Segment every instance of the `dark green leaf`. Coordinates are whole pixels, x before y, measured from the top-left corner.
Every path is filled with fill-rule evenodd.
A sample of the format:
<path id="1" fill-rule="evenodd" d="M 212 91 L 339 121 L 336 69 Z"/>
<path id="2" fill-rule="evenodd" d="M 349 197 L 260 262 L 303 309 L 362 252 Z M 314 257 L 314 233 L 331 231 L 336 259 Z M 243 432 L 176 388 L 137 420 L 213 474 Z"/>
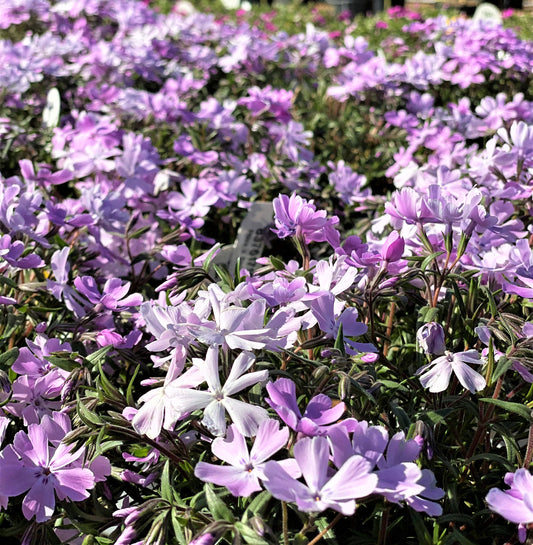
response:
<path id="1" fill-rule="evenodd" d="M 499 399 L 487 398 L 482 398 L 478 401 L 482 401 L 488 403 L 493 404 L 505 410 L 516 414 L 527 420 L 529 422 L 532 418 L 531 413 L 532 411 L 525 405 L 518 403 L 511 402 L 505 401 Z"/>
<path id="2" fill-rule="evenodd" d="M 170 479 L 170 461 L 167 459 L 165 463 L 161 477 L 161 497 L 170 503 L 172 503 L 173 498 L 173 491 Z"/>
<path id="3" fill-rule="evenodd" d="M 233 523 L 235 519 L 231 511 L 227 506 L 215 493 L 213 489 L 210 485 L 206 483 L 204 490 L 207 503 L 209 509 L 213 517 L 217 520 L 224 520 Z"/>

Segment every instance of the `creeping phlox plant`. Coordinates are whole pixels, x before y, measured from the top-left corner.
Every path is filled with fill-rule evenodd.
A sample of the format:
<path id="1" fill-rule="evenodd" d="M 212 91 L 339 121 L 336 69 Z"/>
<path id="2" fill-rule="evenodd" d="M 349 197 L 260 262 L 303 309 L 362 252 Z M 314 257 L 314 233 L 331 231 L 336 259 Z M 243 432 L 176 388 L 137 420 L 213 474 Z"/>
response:
<path id="1" fill-rule="evenodd" d="M 167 15 L 137 0 L 5 0 L 0 5 L 0 535 L 3 544 L 241 544 L 502 544 L 533 539 L 533 416 L 533 230 L 531 200 L 533 184 L 533 45 L 502 25 L 459 17 L 428 17 L 396 7 L 380 19 L 337 20 L 331 32 L 318 8 L 305 12 L 306 25 L 291 33 L 279 27 L 276 12 L 224 15 L 195 12 L 179 1 Z"/>

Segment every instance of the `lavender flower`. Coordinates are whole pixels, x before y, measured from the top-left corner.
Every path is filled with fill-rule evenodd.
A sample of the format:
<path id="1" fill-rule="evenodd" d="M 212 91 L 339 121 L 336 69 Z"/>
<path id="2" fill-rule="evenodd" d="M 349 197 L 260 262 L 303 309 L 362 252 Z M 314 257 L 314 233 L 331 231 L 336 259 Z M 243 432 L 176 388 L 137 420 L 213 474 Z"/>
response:
<path id="1" fill-rule="evenodd" d="M 334 423 L 341 417 L 345 410 L 345 406 L 343 402 L 339 402 L 334 407 L 332 400 L 324 394 L 320 394 L 312 398 L 302 416 L 297 404 L 295 384 L 290 379 L 280 378 L 273 383 L 268 383 L 266 388 L 270 397 L 266 398 L 266 402 L 271 406 L 285 423 L 292 429 L 302 434 L 310 436 L 327 434 L 331 427 L 327 425 Z"/>
<path id="2" fill-rule="evenodd" d="M 289 437 L 288 428 L 279 429 L 279 423 L 271 419 L 263 421 L 259 426 L 255 441 L 249 453 L 245 439 L 234 424 L 229 426 L 225 440 L 219 437 L 214 440 L 211 448 L 214 456 L 230 465 L 222 466 L 199 461 L 195 469 L 195 476 L 202 480 L 227 487 L 233 495 L 246 497 L 262 489 L 259 480 L 264 478 L 263 469 L 267 460 L 287 444 Z M 298 477 L 300 474 L 297 467 L 292 465 L 293 459 L 279 462 L 289 474 Z"/>
<path id="3" fill-rule="evenodd" d="M 71 453 L 72 447 L 61 443 L 56 449 L 49 447 L 47 435 L 38 424 L 29 424 L 27 434 L 21 431 L 16 434 L 13 445 L 5 448 L 0 455 L 0 495 L 12 497 L 28 492 L 22 502 L 22 508 L 25 518 L 29 520 L 35 516 L 36 522 L 43 522 L 50 519 L 55 510 L 55 495 L 61 500 L 81 501 L 89 496 L 88 490 L 94 488 L 95 480 L 93 472 L 79 464 L 78 460 L 84 453 L 82 449 Z"/>
<path id="4" fill-rule="evenodd" d="M 300 237 L 304 239 L 306 243 L 313 241 L 317 242 L 326 240 L 326 231 L 332 228 L 338 222 L 338 218 L 334 216 L 328 220 L 326 211 L 316 211 L 316 208 L 312 201 L 308 201 L 293 193 L 291 196 L 281 195 L 274 199 L 273 203 L 275 215 L 275 221 L 276 229 L 272 230 L 281 238 L 290 237 Z"/>
<path id="5" fill-rule="evenodd" d="M 504 481 L 510 488 L 504 491 L 497 488 L 492 488 L 486 496 L 486 500 L 490 509 L 510 521 L 519 525 L 518 531 L 520 543 L 525 542 L 528 524 L 533 523 L 533 506 L 531 499 L 533 492 L 533 477 L 527 469 L 523 468 L 513 473 L 506 473 Z"/>
<path id="6" fill-rule="evenodd" d="M 334 475 L 328 479 L 328 472 L 330 452 L 327 439 L 323 437 L 302 438 L 294 447 L 294 456 L 300 468 L 306 483 L 304 484 L 290 476 L 277 461 L 268 461 L 263 470 L 264 476 L 263 484 L 271 493 L 275 497 L 280 500 L 295 503 L 301 511 L 318 513 L 328 508 L 338 511 L 345 515 L 351 515 L 355 512 L 356 504 L 355 500 L 367 496 L 373 492 L 377 484 L 377 476 L 371 473 L 373 465 L 363 457 L 356 455 L 350 457 Z"/>

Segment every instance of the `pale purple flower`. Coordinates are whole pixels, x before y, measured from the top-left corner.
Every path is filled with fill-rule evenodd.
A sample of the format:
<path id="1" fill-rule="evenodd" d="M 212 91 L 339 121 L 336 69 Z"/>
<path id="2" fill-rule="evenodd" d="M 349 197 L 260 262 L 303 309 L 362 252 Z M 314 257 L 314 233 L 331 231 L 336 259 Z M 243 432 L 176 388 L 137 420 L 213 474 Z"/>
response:
<path id="1" fill-rule="evenodd" d="M 233 495 L 245 497 L 262 489 L 259 480 L 263 478 L 263 469 L 266 461 L 287 444 L 289 437 L 288 427 L 279 428 L 279 423 L 272 419 L 266 419 L 259 426 L 254 443 L 249 452 L 245 438 L 234 425 L 229 426 L 226 438 L 215 438 L 210 449 L 215 456 L 230 465 L 222 466 L 199 461 L 195 469 L 195 476 L 204 481 L 227 487 Z M 299 476 L 299 472 L 293 469 L 287 460 L 279 463 L 293 476 Z"/>
<path id="2" fill-rule="evenodd" d="M 486 385 L 485 378 L 471 368 L 468 364 L 483 364 L 480 354 L 475 350 L 468 350 L 464 352 L 452 353 L 447 351 L 444 355 L 437 358 L 428 364 L 418 369 L 416 373 L 420 376 L 420 381 L 424 388 L 428 388 L 430 392 L 435 393 L 444 391 L 448 386 L 453 371 L 463 387 L 467 389 L 472 393 L 483 390 Z"/>
<path id="3" fill-rule="evenodd" d="M 179 368 L 171 366 L 166 376 L 164 383 L 161 387 L 154 388 L 140 397 L 138 401 L 144 405 L 137 411 L 132 421 L 132 425 L 137 433 L 143 434 L 152 439 L 156 439 L 161 432 L 161 428 L 171 431 L 179 417 L 180 413 L 176 410 L 174 400 L 176 388 L 193 388 L 204 382 L 205 379 L 203 374 L 198 367 L 193 367 L 178 377 Z"/>
<path id="4" fill-rule="evenodd" d="M 349 458 L 333 476 L 328 479 L 330 451 L 326 437 L 306 437 L 297 442 L 294 448 L 294 456 L 300 468 L 306 483 L 306 485 L 290 476 L 283 468 L 279 462 L 273 461 L 268 461 L 263 470 L 264 476 L 263 484 L 275 498 L 283 501 L 295 503 L 301 511 L 318 513 L 330 508 L 349 516 L 355 512 L 356 504 L 356 499 L 367 496 L 373 492 L 377 484 L 377 476 L 371 473 L 373 464 L 361 456 L 355 455 Z"/>
<path id="5" fill-rule="evenodd" d="M 57 377 L 52 374 L 47 374 L 42 377 L 37 379 L 24 375 L 17 378 L 13 384 L 12 388 L 13 394 L 11 399 L 6 408 L 9 412 L 23 419 L 25 425 L 38 423 L 42 417 L 60 409 L 61 403 L 50 399 L 50 395 L 57 395 Z"/>
<path id="6" fill-rule="evenodd" d="M 392 231 L 385 240 L 381 248 L 380 252 L 383 259 L 388 263 L 399 261 L 402 258 L 405 246 L 405 240 L 401 237 L 397 231 Z"/>
<path id="7" fill-rule="evenodd" d="M 199 341 L 210 346 L 225 346 L 233 349 L 252 350 L 265 347 L 269 329 L 263 326 L 263 320 L 265 313 L 265 299 L 258 299 L 247 307 L 241 307 L 223 304 L 213 306 L 213 314 L 214 322 L 205 322 L 200 326 L 189 327 L 189 331 L 194 334 Z"/>
<path id="8" fill-rule="evenodd" d="M 81 276 L 74 279 L 74 284 L 80 293 L 87 297 L 88 300 L 95 305 L 100 305 L 106 309 L 118 312 L 126 310 L 131 307 L 138 306 L 142 303 L 142 296 L 137 293 L 126 295 L 130 288 L 131 283 L 127 282 L 123 285 L 121 280 L 117 278 L 112 278 L 107 280 L 104 285 L 101 292 L 98 287 L 94 278 L 90 276 Z"/>
<path id="9" fill-rule="evenodd" d="M 441 325 L 435 322 L 429 322 L 420 327 L 417 332 L 416 337 L 419 344 L 426 354 L 439 355 L 439 356 L 444 354 L 446 349 L 445 342 L 445 336 L 444 331 Z"/>
<path id="10" fill-rule="evenodd" d="M 434 501 L 443 498 L 444 490 L 436 487 L 434 475 L 431 471 L 421 469 L 414 462 L 420 455 L 422 443 L 419 437 L 407 441 L 403 432 L 396 433 L 389 441 L 389 434 L 383 426 L 369 426 L 366 421 L 359 422 L 351 420 L 347 422 L 345 427 L 336 426 L 328 435 L 333 453 L 333 460 L 336 467 L 340 467 L 354 454 L 364 456 L 373 466 L 377 466 L 378 483 L 374 492 L 385 497 L 388 501 L 396 503 L 404 501 L 417 511 L 422 511 L 432 516 L 442 515 L 442 507 Z M 349 428 L 353 428 L 353 433 L 350 440 L 349 433 Z"/>
<path id="11" fill-rule="evenodd" d="M 362 352 L 375 352 L 377 348 L 371 343 L 362 343 L 351 340 L 349 337 L 358 337 L 366 333 L 367 329 L 366 325 L 358 321 L 358 311 L 355 307 L 344 308 L 344 303 L 337 301 L 332 293 L 330 292 L 314 299 L 307 303 L 321 330 L 329 338 L 337 339 L 341 326 L 347 354 L 356 354 Z"/>
<path id="12" fill-rule="evenodd" d="M 194 358 L 193 363 L 201 370 L 208 385 L 208 391 L 202 391 L 189 388 L 173 388 L 172 393 L 174 407 L 182 416 L 194 410 L 203 409 L 204 413 L 202 423 L 215 435 L 221 436 L 225 434 L 226 426 L 226 410 L 238 430 L 245 436 L 251 436 L 255 434 L 260 423 L 268 417 L 268 413 L 264 408 L 235 399 L 231 396 L 257 383 L 266 381 L 268 377 L 268 370 L 247 373 L 255 360 L 254 356 L 248 352 L 241 353 L 232 364 L 230 372 L 224 385 L 220 383 L 217 347 L 210 347 L 207 351 L 205 361 Z"/>
<path id="13" fill-rule="evenodd" d="M 281 238 L 290 237 L 300 237 L 304 239 L 306 243 L 313 241 L 317 242 L 326 240 L 326 233 L 328 229 L 332 229 L 335 224 L 338 223 L 338 218 L 334 216 L 328 220 L 326 210 L 317 211 L 315 206 L 312 201 L 307 201 L 298 195 L 293 194 L 289 197 L 286 195 L 281 195 L 273 200 L 273 204 L 275 215 L 275 221 L 276 229 L 272 230 Z"/>
<path id="14" fill-rule="evenodd" d="M 86 313 L 83 307 L 87 302 L 78 292 L 68 285 L 70 266 L 68 259 L 70 249 L 67 245 L 62 250 L 58 250 L 52 255 L 51 264 L 53 275 L 56 280 L 47 279 L 47 288 L 56 299 L 65 301 L 67 308 L 75 313 L 77 317 L 83 317 Z"/>
<path id="15" fill-rule="evenodd" d="M 521 543 L 525 542 L 527 525 L 533 522 L 533 477 L 527 468 L 522 468 L 513 473 L 506 473 L 504 481 L 510 488 L 504 491 L 497 488 L 492 488 L 486 496 L 486 500 L 490 509 L 510 521 L 519 525 L 519 538 Z"/>
<path id="16" fill-rule="evenodd" d="M 56 448 L 50 447 L 46 433 L 38 424 L 30 424 L 27 433 L 21 431 L 16 434 L 13 445 L 5 448 L 0 455 L 0 494 L 11 497 L 27 492 L 22 503 L 22 510 L 25 518 L 29 520 L 35 516 L 37 523 L 49 520 L 55 511 L 56 497 L 60 500 L 82 501 L 90 496 L 88 491 L 94 487 L 95 477 L 90 469 L 80 467 L 78 460 L 84 453 L 83 449 L 71 453 L 72 445 L 61 444 Z"/>
<path id="17" fill-rule="evenodd" d="M 279 378 L 273 383 L 268 383 L 266 387 L 270 397 L 265 400 L 276 412 L 285 423 L 292 429 L 307 436 L 326 435 L 331 430 L 331 425 L 339 420 L 345 411 L 345 406 L 342 401 L 333 406 L 332 400 L 324 394 L 319 394 L 311 399 L 303 415 L 300 411 L 297 403 L 295 383 L 291 380 L 286 378 Z"/>

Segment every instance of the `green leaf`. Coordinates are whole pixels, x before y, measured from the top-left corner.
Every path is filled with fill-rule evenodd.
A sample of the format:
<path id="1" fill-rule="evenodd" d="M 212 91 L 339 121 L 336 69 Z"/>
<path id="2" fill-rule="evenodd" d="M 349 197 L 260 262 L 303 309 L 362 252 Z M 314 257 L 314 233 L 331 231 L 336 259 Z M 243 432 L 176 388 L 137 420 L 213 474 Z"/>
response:
<path id="1" fill-rule="evenodd" d="M 285 270 L 285 265 L 282 260 L 279 259 L 275 257 L 271 256 L 269 259 L 270 263 L 274 269 L 279 270 L 277 271 Z"/>
<path id="2" fill-rule="evenodd" d="M 334 348 L 340 351 L 343 356 L 346 356 L 345 346 L 343 334 L 343 327 L 342 323 L 341 323 L 338 330 L 337 336 L 335 340 Z"/>
<path id="3" fill-rule="evenodd" d="M 134 383 L 140 369 L 141 365 L 139 364 L 138 364 L 128 385 L 126 392 L 126 400 L 128 404 L 128 406 L 133 407 L 136 405 L 136 401 L 133 395 L 133 391 Z"/>
<path id="4" fill-rule="evenodd" d="M 180 545 L 188 545 L 188 541 L 183 530 L 182 526 L 178 512 L 174 509 L 172 509 L 171 521 L 175 537 Z"/>
<path id="5" fill-rule="evenodd" d="M 170 503 L 172 503 L 173 498 L 173 491 L 172 486 L 170 480 L 170 461 L 167 459 L 165 463 L 161 477 L 161 497 Z"/>
<path id="6" fill-rule="evenodd" d="M 440 252 L 435 252 L 426 257 L 422 262 L 420 267 L 422 271 L 425 271 L 428 267 L 436 258 L 445 253 L 444 251 L 438 251 Z"/>
<path id="7" fill-rule="evenodd" d="M 81 367 L 79 363 L 69 358 L 63 358 L 55 356 L 49 356 L 45 359 L 54 365 L 62 369 L 69 372 L 73 371 L 73 370 Z"/>
<path id="8" fill-rule="evenodd" d="M 99 427 L 105 424 L 96 414 L 89 410 L 77 395 L 77 414 L 84 424 L 91 428 Z"/>
<path id="9" fill-rule="evenodd" d="M 411 420 L 406 411 L 401 407 L 394 402 L 391 402 L 390 405 L 392 411 L 398 422 L 399 427 L 403 429 L 408 429 L 411 424 Z"/>
<path id="10" fill-rule="evenodd" d="M 470 463 L 478 460 L 482 461 L 489 460 L 496 463 L 500 465 L 508 471 L 513 471 L 515 468 L 514 464 L 512 463 L 506 458 L 500 455 L 495 454 L 487 452 L 482 453 L 472 457 L 467 461 Z"/>
<path id="11" fill-rule="evenodd" d="M 420 322 L 425 323 L 433 322 L 437 321 L 439 309 L 435 307 L 424 306 L 419 311 Z"/>
<path id="12" fill-rule="evenodd" d="M 326 532 L 322 538 L 327 545 L 339 545 L 334 532 L 332 528 Z M 322 517 L 315 520 L 315 524 L 319 530 L 321 532 L 326 529 L 329 523 L 328 519 L 326 517 Z"/>
<path id="13" fill-rule="evenodd" d="M 453 528 L 453 534 L 449 537 L 445 543 L 450 545 L 459 543 L 461 545 L 475 545 L 477 544 L 471 541 L 467 538 L 459 531 L 455 528 Z"/>
<path id="14" fill-rule="evenodd" d="M 432 545 L 433 541 L 431 536 L 429 532 L 424 523 L 422 516 L 417 512 L 409 508 L 409 514 L 410 514 L 414 529 L 416 533 L 419 545 Z"/>
<path id="15" fill-rule="evenodd" d="M 98 362 L 99 376 L 99 380 L 102 391 L 107 396 L 109 401 L 114 401 L 118 403 L 123 406 L 127 406 L 128 404 L 125 398 L 113 385 L 109 380 L 105 374 L 103 370 L 100 362 Z"/>
<path id="16" fill-rule="evenodd" d="M 237 521 L 234 525 L 235 530 L 238 532 L 245 542 L 250 545 L 269 545 L 267 541 L 262 538 L 257 532 L 245 524 Z"/>
<path id="17" fill-rule="evenodd" d="M 421 418 L 425 418 L 433 424 L 446 424 L 446 418 L 444 418 L 454 410 L 451 409 L 444 409 L 437 411 L 429 411 L 424 413 L 420 415 Z"/>
<path id="18" fill-rule="evenodd" d="M 16 282 L 9 278 L 4 276 L 0 276 L 0 284 L 3 284 L 13 289 L 17 289 L 18 288 L 18 284 Z"/>
<path id="19" fill-rule="evenodd" d="M 479 401 L 492 404 L 497 406 L 505 410 L 516 414 L 522 417 L 528 421 L 528 422 L 532 420 L 532 410 L 525 405 L 519 403 L 504 401 L 499 399 L 487 398 L 480 398 Z"/>
<path id="20" fill-rule="evenodd" d="M 269 492 L 265 490 L 256 496 L 248 506 L 245 511 L 243 515 L 242 521 L 246 522 L 250 516 L 261 516 L 265 511 L 272 497 L 272 496 Z"/>
<path id="21" fill-rule="evenodd" d="M 9 370 L 12 365 L 17 358 L 19 353 L 19 348 L 15 347 L 0 355 L 0 369 L 4 369 L 5 371 Z"/>
<path id="22" fill-rule="evenodd" d="M 464 302 L 463 297 L 457 284 L 454 280 L 450 278 L 456 299 L 462 316 L 466 319 L 467 315 L 467 311 Z"/>
<path id="23" fill-rule="evenodd" d="M 226 505 L 215 493 L 213 489 L 210 485 L 206 483 L 204 490 L 207 503 L 209 509 L 213 517 L 217 520 L 224 520 L 233 523 L 235 520 L 233 515 L 230 509 Z"/>
<path id="24" fill-rule="evenodd" d="M 226 267 L 222 265 L 213 264 L 213 268 L 221 280 L 223 284 L 224 284 L 230 289 L 234 289 L 234 281 Z"/>
<path id="25" fill-rule="evenodd" d="M 492 382 L 494 382 L 508 370 L 513 364 L 513 360 L 503 356 L 498 360 L 498 363 L 492 375 Z"/>
<path id="26" fill-rule="evenodd" d="M 103 363 L 107 354 L 113 347 L 112 345 L 108 345 L 88 355 L 85 359 L 88 363 L 95 367 L 99 364 Z"/>

